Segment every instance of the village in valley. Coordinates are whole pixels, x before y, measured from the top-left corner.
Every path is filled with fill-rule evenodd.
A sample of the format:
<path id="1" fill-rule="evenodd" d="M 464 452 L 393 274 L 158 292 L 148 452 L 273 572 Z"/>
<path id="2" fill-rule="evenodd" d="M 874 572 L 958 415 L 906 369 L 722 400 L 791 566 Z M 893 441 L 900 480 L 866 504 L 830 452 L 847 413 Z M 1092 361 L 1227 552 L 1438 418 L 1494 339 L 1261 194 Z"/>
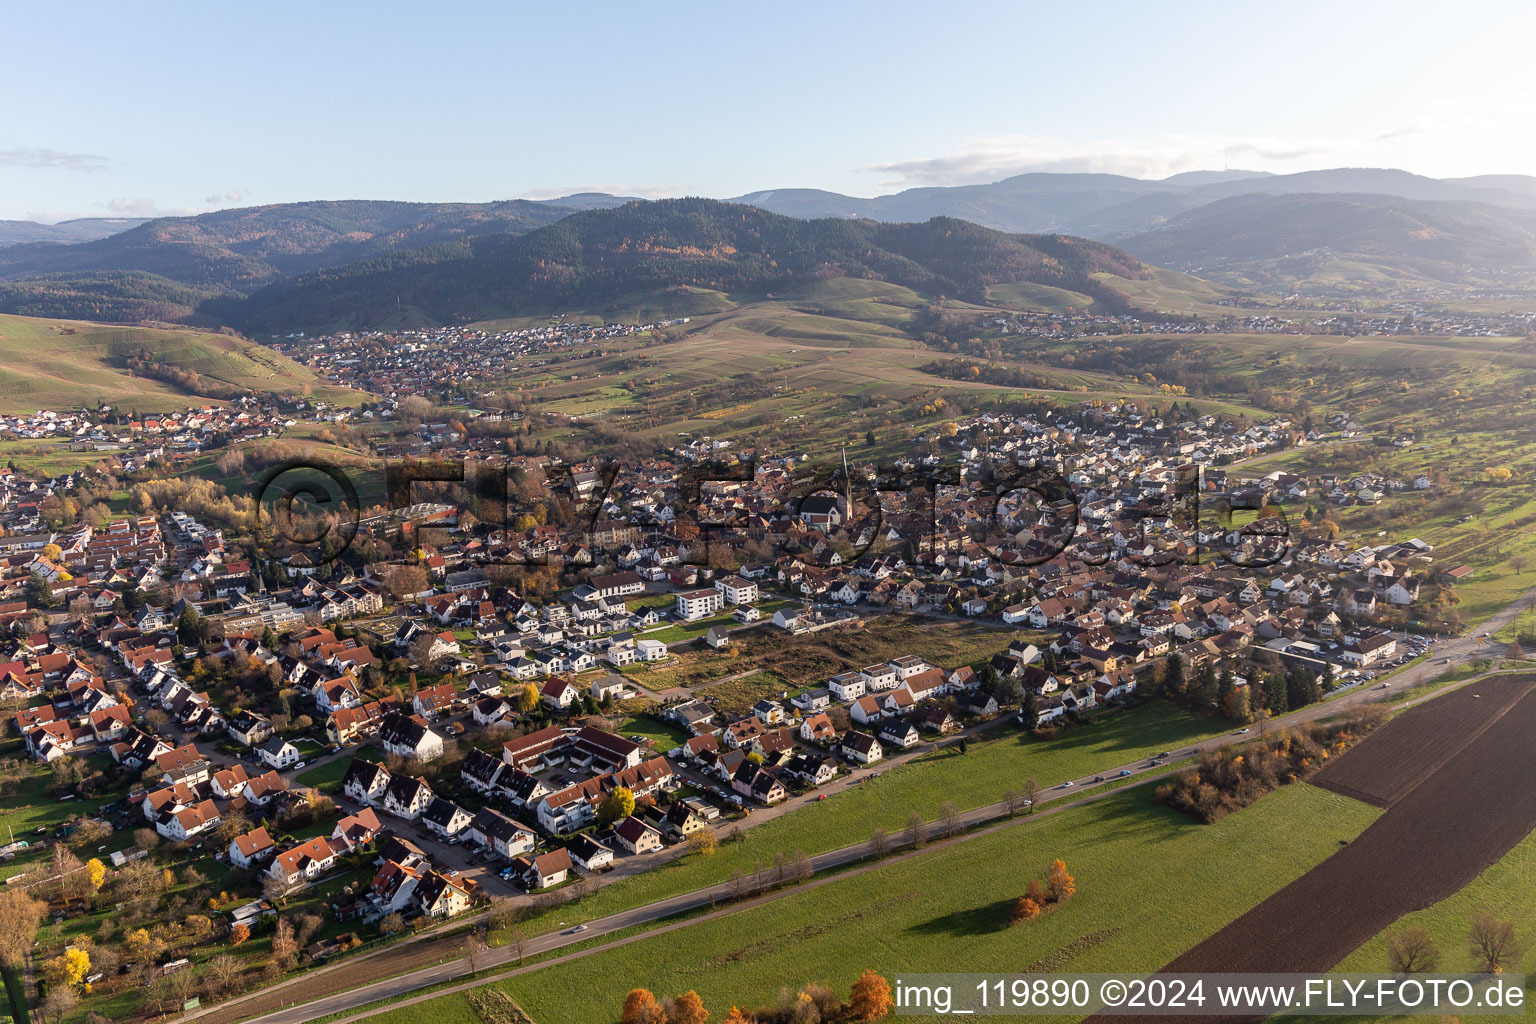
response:
<path id="1" fill-rule="evenodd" d="M 499 438 L 412 417 L 394 400 L 346 410 L 250 401 L 150 417 L 81 410 L 9 418 L 14 437 L 61 440 L 105 459 L 60 477 L 0 474 L 0 563 L 4 566 L 0 684 L 13 738 L 5 779 L 40 795 L 39 825 L 5 836 L 8 883 L 60 893 L 53 942 L 90 934 L 96 1001 L 150 986 L 163 1002 L 178 994 L 176 951 L 207 940 L 228 945 L 230 987 L 254 984 L 258 964 L 241 958 L 247 935 L 269 936 L 263 978 L 426 929 L 497 902 L 568 900 L 679 857 L 707 854 L 747 830 L 933 751 L 1009 732 L 1069 733 L 1098 717 L 1169 701 L 1245 728 L 1356 687 L 1430 652 L 1432 641 L 1401 628 L 1430 620 L 1469 568 L 1441 565 L 1420 539 L 1346 544 L 1327 528 L 1332 509 L 1383 503 L 1437 486 L 1431 477 L 1243 472 L 1243 460 L 1332 441 L 1358 428 L 1345 416 L 1307 431 L 1281 415 L 1264 422 L 1097 400 L 1051 410 L 982 413 L 935 437 L 926 454 L 883 468 L 854 451 L 810 484 L 807 452 L 745 446 L 728 437 L 684 436 L 628 466 L 509 451 Z M 359 508 L 345 549 L 299 551 L 260 543 L 249 527 L 250 502 L 168 508 L 132 476 L 311 424 L 322 430 L 364 416 L 406 428 L 389 450 L 465 461 L 515 478 L 517 498 L 502 517 L 451 488 L 400 507 Z M 838 644 L 857 636 L 879 655 L 832 665 L 813 679 L 779 673 L 762 645 Z M 1232 521 L 1232 509 L 1278 508 L 1305 522 L 1280 533 Z M 76 879 L 117 896 L 122 931 L 75 899 Z M 973 646 L 935 655 L 922 624 L 965 628 Z M 943 465 L 959 472 L 930 488 L 881 484 L 883 472 L 919 474 Z M 1018 467 L 1049 471 L 1068 491 L 996 482 Z M 120 515 L 99 497 L 106 476 L 127 488 L 136 509 Z"/>

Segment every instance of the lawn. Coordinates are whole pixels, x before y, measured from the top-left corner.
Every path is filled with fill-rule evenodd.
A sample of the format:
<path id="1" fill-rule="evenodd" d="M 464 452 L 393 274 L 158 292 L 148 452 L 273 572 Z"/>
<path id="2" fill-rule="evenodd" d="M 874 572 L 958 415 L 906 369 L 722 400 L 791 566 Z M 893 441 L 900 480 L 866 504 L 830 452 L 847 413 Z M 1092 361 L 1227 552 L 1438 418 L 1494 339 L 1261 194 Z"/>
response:
<path id="1" fill-rule="evenodd" d="M 618 734 L 625 736 L 640 735 L 652 740 L 652 753 L 664 753 L 684 743 L 690 737 L 689 733 L 648 713 L 639 713 L 626 718 L 617 727 Z"/>
<path id="2" fill-rule="evenodd" d="M 1175 749 L 1223 732 L 1225 724 L 1164 704 L 1150 704 L 1113 715 L 1054 740 L 1043 740 L 1007 729 L 998 739 L 971 742 L 965 754 L 947 751 L 883 771 L 859 785 L 797 808 L 791 813 L 742 831 L 710 857 L 684 857 L 604 887 L 586 899 L 533 919 L 523 927 L 531 934 L 554 929 L 559 922 L 576 923 L 729 880 L 734 869 L 750 874 L 760 864 L 772 864 L 776 852 L 817 854 L 864 841 L 878 828 L 896 836 L 914 809 L 934 821 L 946 800 L 964 811 L 1000 801 L 1005 791 L 1018 788 L 1030 776 L 1047 786 L 1142 759 L 1161 751 Z M 721 826 L 722 838 L 730 838 L 731 826 Z"/>
<path id="3" fill-rule="evenodd" d="M 1279 789 L 1252 807 L 1212 825 L 1198 825 L 1154 803 L 1148 787 L 979 838 L 716 920 L 691 925 L 684 936 L 663 935 L 499 983 L 541 1024 L 611 1024 L 628 988 L 643 985 L 665 996 L 694 988 L 717 1019 L 734 1003 L 753 1007 L 774 1002 L 780 987 L 822 981 L 845 994 L 861 970 L 872 967 L 888 976 L 905 971 L 1107 972 L 1155 969 L 1309 869 L 1367 826 L 1378 812 L 1369 806 L 1304 785 Z M 1033 922 L 1009 928 L 1006 903 L 1059 856 L 1077 880 L 1077 896 Z M 369 1020 L 393 1024 L 439 1017 L 435 1002 Z"/>
<path id="4" fill-rule="evenodd" d="M 721 713 L 730 718 L 746 714 L 757 701 L 764 699 L 778 700 L 786 692 L 793 694 L 804 688 L 790 683 L 777 673 L 765 670 L 753 672 L 739 678 L 700 688 L 695 691 L 696 695 L 714 700 Z"/>
<path id="5" fill-rule="evenodd" d="M 339 791 L 353 759 L 346 757 L 339 757 L 322 765 L 307 770 L 297 775 L 297 780 L 300 784 L 318 789 L 326 793 L 331 794 Z"/>

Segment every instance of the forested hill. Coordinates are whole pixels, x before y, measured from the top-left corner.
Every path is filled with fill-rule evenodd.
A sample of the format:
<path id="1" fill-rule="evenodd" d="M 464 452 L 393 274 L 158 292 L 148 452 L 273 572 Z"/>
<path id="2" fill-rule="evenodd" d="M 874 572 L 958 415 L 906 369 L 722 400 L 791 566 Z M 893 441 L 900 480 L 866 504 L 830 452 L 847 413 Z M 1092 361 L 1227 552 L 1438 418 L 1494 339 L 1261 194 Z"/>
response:
<path id="1" fill-rule="evenodd" d="M 489 203 L 417 203 L 352 200 L 305 202 L 226 210 L 195 216 L 158 218 L 98 240 L 69 244 L 37 242 L 0 248 L 0 279 L 14 280 L 48 274 L 54 280 L 124 272 L 155 275 L 202 291 L 245 293 L 289 275 L 348 263 L 402 249 L 415 249 L 459 238 L 524 231 L 558 220 L 571 211 L 558 205 L 518 200 Z"/>
<path id="2" fill-rule="evenodd" d="M 303 275 L 265 288 L 242 300 L 213 300 L 203 311 L 254 334 L 317 327 L 366 327 L 386 322 L 408 309 L 438 323 L 568 308 L 592 308 L 635 294 L 684 285 L 752 295 L 772 293 L 819 279 L 843 276 L 879 278 L 927 293 L 980 300 L 989 285 L 1029 280 L 1091 293 L 1112 304 L 1118 296 L 1092 274 L 1139 275 L 1143 269 L 1133 257 L 1108 245 L 1062 235 L 1012 235 L 944 217 L 913 225 L 843 220 L 800 220 L 745 206 L 703 198 L 630 203 L 617 208 L 585 211 L 523 235 L 471 238 Z"/>

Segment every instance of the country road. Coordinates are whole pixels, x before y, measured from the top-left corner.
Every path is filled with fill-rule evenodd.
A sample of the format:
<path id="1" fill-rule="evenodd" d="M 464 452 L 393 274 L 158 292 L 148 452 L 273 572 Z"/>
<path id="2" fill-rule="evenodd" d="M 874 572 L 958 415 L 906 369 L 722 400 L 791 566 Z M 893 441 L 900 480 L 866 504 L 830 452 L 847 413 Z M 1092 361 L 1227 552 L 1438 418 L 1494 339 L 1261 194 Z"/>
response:
<path id="1" fill-rule="evenodd" d="M 817 878 L 637 935 L 614 940 L 536 964 L 488 974 L 515 961 L 731 900 L 731 885 L 717 885 L 685 893 L 591 921 L 578 931 L 569 930 L 528 938 L 520 950 L 510 947 L 487 950 L 480 958 L 475 979 L 455 988 L 467 988 L 500 977 L 509 977 L 717 917 L 848 876 L 848 871 L 821 878 L 821 873 L 867 860 L 873 852 L 866 841 L 811 857 Z M 335 980 L 345 984 L 345 964 L 277 986 L 277 990 L 292 988 L 298 1000 L 292 1005 L 247 1019 L 247 1024 L 303 1024 L 468 976 L 464 960 L 453 959 L 388 978 L 304 1000 L 302 995 Z M 1329 718 L 1349 706 L 1381 700 L 1482 657 L 1496 656 L 1504 645 L 1481 639 L 1479 634 L 1496 632 L 1513 620 L 1536 594 L 1534 589 L 1464 635 L 1438 642 L 1432 658 L 1394 674 L 1387 690 L 1373 684 L 1269 721 L 1269 729 Z M 1039 795 L 1037 804 L 1054 804 L 1039 813 L 1048 814 L 1094 802 L 1119 791 L 1173 774 L 1181 761 L 1200 753 L 1253 739 L 1245 729 L 1168 752 L 1172 755 L 1157 766 L 1146 760 L 1103 768 L 1097 775 L 1055 782 Z M 1011 818 L 1005 804 L 997 803 L 961 813 L 962 829 L 1004 819 L 999 823 L 899 855 L 919 856 L 999 829 L 1023 825 L 1035 816 Z M 242 1002 L 275 994 L 268 988 L 183 1018 L 188 1021 L 211 1015 L 222 1021 L 241 1019 L 228 1014 Z M 1095 777 L 1116 781 L 1123 770 L 1125 783 L 1072 800 L 1080 788 L 1097 785 Z M 753 825 L 809 797 L 753 812 Z M 341 1018 L 334 1024 L 345 1024 L 381 1011 L 376 1009 Z M 1434 691 L 1400 705 L 1407 708 L 1440 695 Z M 441 990 L 428 995 L 390 1004 L 392 1008 L 441 994 Z M 883 862 L 872 861 L 854 872 L 871 870 Z M 394 947 L 370 955 L 384 957 L 401 947 Z"/>

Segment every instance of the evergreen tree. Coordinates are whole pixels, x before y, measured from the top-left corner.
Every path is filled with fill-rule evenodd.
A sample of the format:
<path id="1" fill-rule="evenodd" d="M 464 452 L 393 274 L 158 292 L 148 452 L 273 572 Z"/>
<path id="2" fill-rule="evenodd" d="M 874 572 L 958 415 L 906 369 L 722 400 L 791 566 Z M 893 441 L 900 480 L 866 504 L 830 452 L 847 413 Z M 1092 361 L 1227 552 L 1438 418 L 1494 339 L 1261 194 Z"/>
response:
<path id="1" fill-rule="evenodd" d="M 1165 660 L 1165 686 L 1167 694 L 1174 695 L 1182 694 L 1185 684 L 1185 666 L 1183 657 L 1176 653 L 1171 653 Z"/>
<path id="2" fill-rule="evenodd" d="M 1270 673 L 1265 675 L 1265 687 L 1266 707 L 1272 716 L 1276 716 L 1286 713 L 1289 709 L 1288 691 L 1286 678 L 1276 673 Z"/>
<path id="3" fill-rule="evenodd" d="M 1217 691 L 1217 705 L 1226 714 L 1230 714 L 1233 704 L 1233 697 L 1235 690 L 1235 678 L 1230 666 L 1224 665 L 1218 678 Z"/>
<path id="4" fill-rule="evenodd" d="M 1215 706 L 1218 696 L 1218 683 L 1214 666 L 1208 661 L 1201 664 L 1190 687 L 1190 696 L 1192 701 L 1201 707 Z"/>
<path id="5" fill-rule="evenodd" d="M 1039 724 L 1039 715 L 1034 691 L 1026 689 L 1023 694 L 1020 715 L 1021 724 L 1029 731 L 1033 731 Z"/>
<path id="6" fill-rule="evenodd" d="M 996 697 L 998 692 L 999 676 L 996 669 L 989 660 L 984 664 L 979 673 L 979 684 L 982 691 L 990 696 Z"/>

